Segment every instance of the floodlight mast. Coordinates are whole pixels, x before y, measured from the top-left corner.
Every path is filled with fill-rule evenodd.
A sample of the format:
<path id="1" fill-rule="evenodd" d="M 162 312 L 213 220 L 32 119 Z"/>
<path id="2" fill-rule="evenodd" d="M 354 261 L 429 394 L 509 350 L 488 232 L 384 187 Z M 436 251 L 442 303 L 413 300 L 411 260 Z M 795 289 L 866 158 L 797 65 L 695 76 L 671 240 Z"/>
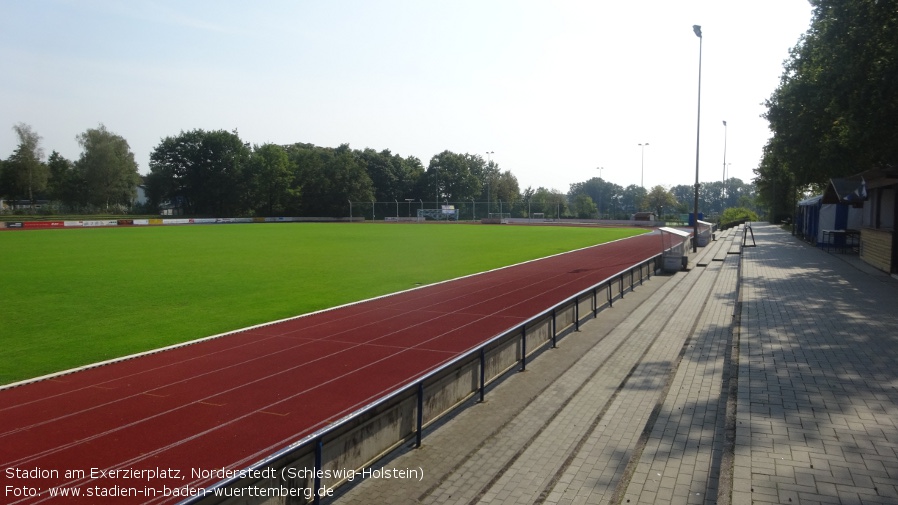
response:
<path id="1" fill-rule="evenodd" d="M 700 186 L 699 181 L 699 150 L 700 128 L 701 81 L 701 71 L 702 49 L 702 43 L 703 39 L 700 25 L 694 25 L 693 28 L 695 34 L 700 40 L 698 79 L 698 101 L 696 151 L 696 166 L 694 192 L 693 233 L 693 253 L 697 252 L 698 230 L 698 210 L 699 190 Z"/>

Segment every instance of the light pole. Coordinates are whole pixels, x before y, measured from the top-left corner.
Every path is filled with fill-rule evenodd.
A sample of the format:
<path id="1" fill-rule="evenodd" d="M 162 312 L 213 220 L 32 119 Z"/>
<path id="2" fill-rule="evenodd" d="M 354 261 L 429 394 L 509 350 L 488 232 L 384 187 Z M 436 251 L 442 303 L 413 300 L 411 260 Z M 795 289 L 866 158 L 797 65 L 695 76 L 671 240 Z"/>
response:
<path id="1" fill-rule="evenodd" d="M 701 81 L 701 66 L 702 40 L 701 25 L 694 25 L 693 28 L 695 34 L 700 40 L 699 62 L 698 81 L 697 137 L 696 142 L 696 167 L 694 191 L 693 234 L 693 253 L 697 252 L 698 228 L 698 210 L 699 190 L 700 186 L 699 181 L 699 148 L 700 126 Z"/>
<path id="2" fill-rule="evenodd" d="M 407 198 L 405 199 L 408 203 L 408 217 L 410 217 L 410 206 L 411 202 L 415 199 L 411 198 Z"/>
<path id="3" fill-rule="evenodd" d="M 645 142 L 647 143 L 641 143 L 637 145 L 641 147 L 642 152 L 641 161 L 641 186 L 644 190 L 644 147 L 649 145 L 649 143 Z"/>
<path id="4" fill-rule="evenodd" d="M 597 167 L 597 170 L 599 170 L 599 183 L 598 194 L 599 198 L 598 205 L 598 210 L 599 218 L 601 221 L 602 217 L 601 206 L 602 193 L 602 189 L 601 185 L 602 181 L 601 172 L 604 168 L 605 167 Z"/>
<path id="5" fill-rule="evenodd" d="M 723 177 L 722 182 L 726 183 L 725 182 L 726 178 L 726 160 L 727 138 L 727 123 L 724 119 L 723 124 L 725 132 L 724 140 L 723 163 Z"/>
<path id="6" fill-rule="evenodd" d="M 492 177 L 491 170 L 491 155 L 494 154 L 494 151 L 488 151 L 486 153 L 488 157 L 487 173 L 488 195 L 487 218 L 491 217 L 490 216 L 491 206 L 491 181 Z"/>

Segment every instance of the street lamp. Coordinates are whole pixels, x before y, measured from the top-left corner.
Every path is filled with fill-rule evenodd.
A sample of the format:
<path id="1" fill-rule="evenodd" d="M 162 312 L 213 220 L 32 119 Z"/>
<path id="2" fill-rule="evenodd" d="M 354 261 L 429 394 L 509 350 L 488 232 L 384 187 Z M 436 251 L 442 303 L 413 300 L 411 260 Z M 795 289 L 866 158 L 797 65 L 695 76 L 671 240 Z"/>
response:
<path id="1" fill-rule="evenodd" d="M 722 182 L 726 183 L 725 182 L 726 178 L 726 159 L 727 137 L 727 123 L 724 119 L 723 124 L 725 132 L 724 140 L 723 163 L 723 177 Z"/>
<path id="2" fill-rule="evenodd" d="M 701 83 L 701 64 L 702 42 L 702 34 L 700 25 L 694 25 L 693 28 L 695 34 L 700 40 L 699 62 L 698 81 L 697 137 L 696 142 L 696 169 L 694 191 L 694 206 L 693 219 L 694 223 L 693 238 L 693 253 L 697 252 L 698 228 L 698 210 L 699 190 L 700 186 L 699 181 L 699 146 L 700 124 Z"/>
<path id="3" fill-rule="evenodd" d="M 602 181 L 601 172 L 604 168 L 605 167 L 597 167 L 597 170 L 599 170 L 599 181 L 598 196 L 599 194 L 598 209 L 599 219 L 601 220 L 602 217 L 601 208 L 602 189 L 601 184 Z"/>
<path id="4" fill-rule="evenodd" d="M 649 145 L 650 144 L 646 142 L 645 144 L 641 143 L 637 145 L 641 147 L 642 152 L 641 169 L 641 187 L 644 188 L 644 147 Z"/>
<path id="5" fill-rule="evenodd" d="M 410 217 L 410 206 L 411 202 L 415 199 L 411 198 L 407 198 L 404 200 L 408 202 L 408 217 Z"/>
<path id="6" fill-rule="evenodd" d="M 488 195 L 487 218 L 491 217 L 490 216 L 491 204 L 491 183 L 492 175 L 490 170 L 491 166 L 491 155 L 494 154 L 494 151 L 488 151 L 486 153 L 488 157 L 487 173 L 488 179 L 487 178 L 488 190 Z"/>

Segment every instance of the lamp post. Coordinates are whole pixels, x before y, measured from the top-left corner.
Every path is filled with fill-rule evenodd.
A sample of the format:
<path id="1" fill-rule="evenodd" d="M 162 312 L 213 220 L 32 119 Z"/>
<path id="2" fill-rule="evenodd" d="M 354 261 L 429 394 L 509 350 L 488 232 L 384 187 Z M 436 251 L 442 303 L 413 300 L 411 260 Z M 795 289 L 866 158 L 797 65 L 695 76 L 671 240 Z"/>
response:
<path id="1" fill-rule="evenodd" d="M 727 138 L 727 123 L 724 119 L 723 124 L 725 132 L 724 140 L 723 163 L 723 177 L 722 182 L 726 183 L 725 182 L 726 178 L 726 165 L 727 167 L 726 160 Z"/>
<path id="2" fill-rule="evenodd" d="M 599 183 L 598 194 L 599 198 L 598 205 L 598 210 L 599 218 L 601 221 L 602 217 L 601 206 L 602 193 L 602 189 L 601 185 L 602 181 L 601 172 L 604 168 L 605 167 L 597 167 L 597 170 L 599 170 Z"/>
<path id="3" fill-rule="evenodd" d="M 415 199 L 411 198 L 407 198 L 404 200 L 408 202 L 408 217 L 410 217 L 410 206 L 411 202 Z"/>
<path id="4" fill-rule="evenodd" d="M 698 226 L 698 210 L 699 190 L 700 186 L 699 181 L 699 148 L 700 126 L 701 81 L 701 66 L 702 40 L 701 25 L 694 25 L 693 28 L 695 34 L 700 40 L 699 62 L 698 81 L 697 135 L 696 144 L 696 169 L 694 191 L 694 208 L 693 219 L 694 223 L 693 238 L 693 253 L 697 252 Z"/>
<path id="5" fill-rule="evenodd" d="M 494 151 L 488 151 L 486 153 L 488 157 L 487 174 L 488 178 L 487 180 L 488 188 L 487 197 L 488 195 L 487 218 L 491 217 L 490 216 L 491 206 L 491 183 L 492 175 L 490 170 L 491 168 L 491 155 L 494 154 Z"/>
<path id="6" fill-rule="evenodd" d="M 641 186 L 644 190 L 644 147 L 649 145 L 649 143 L 645 142 L 647 143 L 642 143 L 638 144 L 641 148 L 642 152 L 641 161 Z"/>

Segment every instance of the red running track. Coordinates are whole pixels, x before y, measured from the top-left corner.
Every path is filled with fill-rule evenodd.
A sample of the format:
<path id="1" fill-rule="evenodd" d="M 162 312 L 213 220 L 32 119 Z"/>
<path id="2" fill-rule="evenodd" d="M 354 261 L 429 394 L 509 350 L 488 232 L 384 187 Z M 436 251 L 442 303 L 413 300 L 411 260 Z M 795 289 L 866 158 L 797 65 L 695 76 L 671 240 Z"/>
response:
<path id="1" fill-rule="evenodd" d="M 623 270 L 661 252 L 660 237 L 654 233 L 610 243 L 239 332 L 230 335 L 0 391 L 0 468 L 4 495 L 0 503 L 40 503 L 48 501 L 91 503 L 106 501 L 84 493 L 117 493 L 114 503 L 175 503 L 181 498 L 160 496 L 165 490 L 204 487 L 221 479 L 191 477 L 191 469 L 242 469 L 429 372 L 496 335 Z M 50 487 L 77 488 L 82 495 L 80 500 L 51 498 Z"/>

